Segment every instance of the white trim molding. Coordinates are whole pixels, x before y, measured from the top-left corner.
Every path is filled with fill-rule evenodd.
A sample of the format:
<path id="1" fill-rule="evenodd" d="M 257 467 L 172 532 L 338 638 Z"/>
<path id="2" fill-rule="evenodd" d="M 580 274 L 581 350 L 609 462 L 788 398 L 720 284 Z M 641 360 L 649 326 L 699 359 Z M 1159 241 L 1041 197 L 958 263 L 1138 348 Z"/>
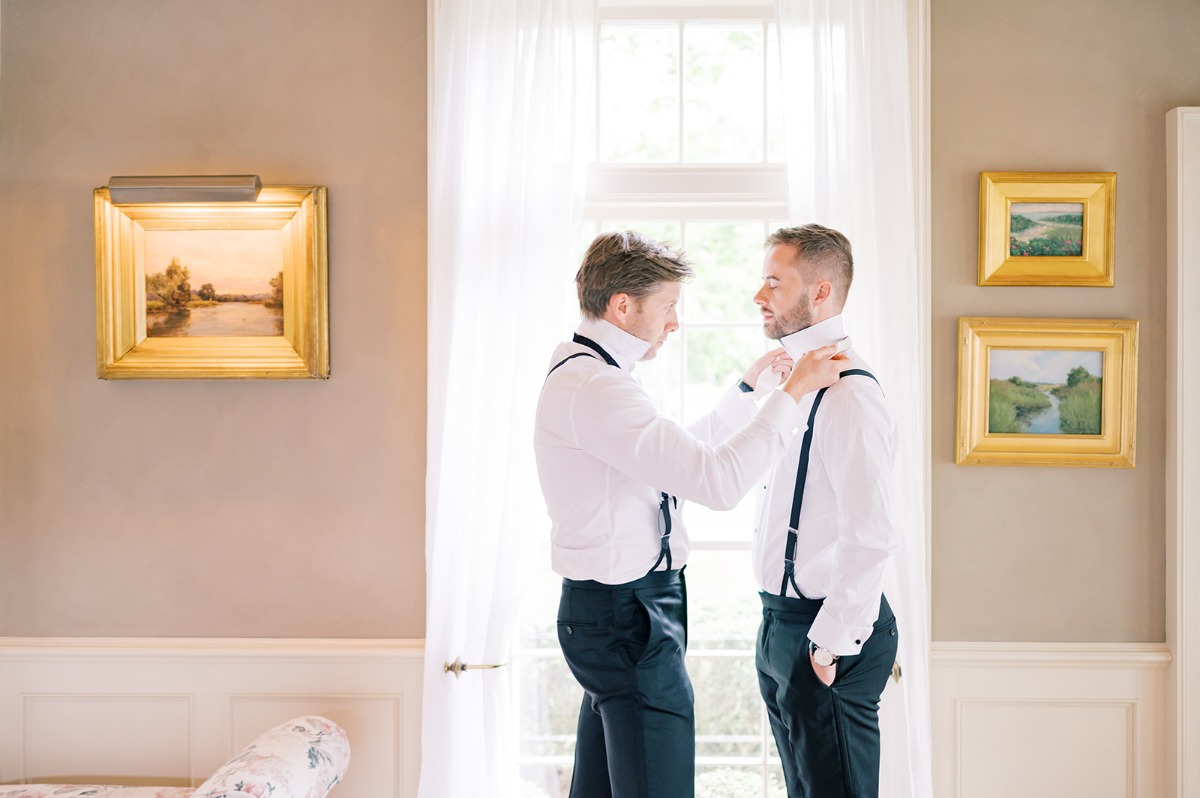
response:
<path id="1" fill-rule="evenodd" d="M 1166 785 L 1165 694 L 1172 655 L 1164 644 L 1026 643 L 939 643 L 932 644 L 932 685 L 935 795 L 944 798 L 996 798 L 1013 795 L 1061 796 L 1086 794 L 1090 798 L 1158 798 Z"/>
<path id="2" fill-rule="evenodd" d="M 1174 782 L 1166 794 L 1184 798 L 1200 798 L 1200 694 L 1200 449 L 1200 277 L 1200 159 L 1200 108 L 1175 108 L 1166 115 L 1167 205 L 1167 447 L 1166 470 L 1166 637 L 1175 659 L 1170 680 L 1169 702 L 1172 757 L 1167 766 Z"/>
<path id="3" fill-rule="evenodd" d="M 423 640 L 50 638 L 0 638 L 0 747 L 0 783 L 96 783 L 142 785 L 197 786 L 241 748 L 271 726 L 303 714 L 324 715 L 348 730 L 352 763 L 337 793 L 340 798 L 414 798 L 420 760 L 420 723 Z"/>

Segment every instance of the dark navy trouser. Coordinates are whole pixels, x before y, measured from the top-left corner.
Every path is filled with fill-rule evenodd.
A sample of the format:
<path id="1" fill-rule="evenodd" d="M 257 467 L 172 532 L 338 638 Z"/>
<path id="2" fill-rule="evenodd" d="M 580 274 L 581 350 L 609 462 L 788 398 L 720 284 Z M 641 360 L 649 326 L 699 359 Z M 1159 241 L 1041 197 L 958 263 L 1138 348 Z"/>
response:
<path id="1" fill-rule="evenodd" d="M 772 731 L 781 757 L 789 798 L 877 798 L 879 789 L 880 737 L 878 718 L 879 701 L 895 661 L 898 645 L 896 619 L 886 599 L 882 598 L 878 619 L 860 654 L 839 658 L 833 685 L 827 686 L 817 678 L 810 662 L 808 633 L 823 601 L 760 593 L 764 609 L 755 652 L 760 692 L 766 704 Z"/>
<path id="2" fill-rule="evenodd" d="M 681 570 L 655 571 L 635 581 L 615 586 L 595 582 L 564 579 L 558 617 L 558 637 L 567 663 L 585 692 L 579 715 L 574 770 L 569 798 L 694 798 L 695 729 L 692 686 L 684 665 L 687 636 L 686 584 Z"/>

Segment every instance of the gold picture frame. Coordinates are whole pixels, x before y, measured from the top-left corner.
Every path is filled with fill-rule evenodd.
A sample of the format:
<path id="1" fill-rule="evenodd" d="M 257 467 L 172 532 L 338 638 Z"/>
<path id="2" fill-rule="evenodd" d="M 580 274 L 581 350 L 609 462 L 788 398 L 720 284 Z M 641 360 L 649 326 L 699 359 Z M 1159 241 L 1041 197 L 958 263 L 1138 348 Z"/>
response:
<path id="1" fill-rule="evenodd" d="M 960 317 L 959 321 L 959 345 L 956 459 L 958 465 L 1064 466 L 1132 468 L 1135 463 L 1135 442 L 1138 322 L 1133 320 Z"/>
<path id="2" fill-rule="evenodd" d="M 982 286 L 1074 286 L 1111 287 L 1114 283 L 1116 173 L 1065 173 L 981 172 L 979 186 L 978 284 Z"/>
<path id="3" fill-rule="evenodd" d="M 255 202 L 157 202 L 114 205 L 107 186 L 94 190 L 98 377 L 108 379 L 326 379 L 329 374 L 326 188 L 306 187 L 263 187 Z M 146 319 L 163 313 L 161 297 L 148 303 L 148 252 L 175 251 L 156 242 L 187 247 L 198 258 L 208 258 L 205 247 L 241 247 L 249 241 L 262 252 L 262 266 L 274 276 L 262 278 L 240 294 L 219 294 L 210 281 L 203 286 L 205 303 L 187 281 L 187 266 L 171 257 L 174 274 L 184 276 L 171 290 L 169 310 L 176 316 L 190 315 L 193 304 L 224 308 L 240 302 L 248 316 L 260 317 L 268 304 L 273 318 L 264 326 L 242 319 L 230 334 L 187 332 L 189 322 L 171 323 L 169 333 L 159 333 Z"/>

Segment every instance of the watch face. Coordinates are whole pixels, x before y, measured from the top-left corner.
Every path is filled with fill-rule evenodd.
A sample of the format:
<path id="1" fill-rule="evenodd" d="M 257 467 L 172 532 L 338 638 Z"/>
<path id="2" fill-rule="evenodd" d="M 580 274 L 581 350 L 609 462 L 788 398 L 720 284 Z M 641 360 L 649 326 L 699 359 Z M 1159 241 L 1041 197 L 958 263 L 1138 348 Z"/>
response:
<path id="1" fill-rule="evenodd" d="M 813 653 L 815 663 L 826 668 L 834 663 L 834 658 L 832 654 L 828 649 L 822 648 L 816 648 Z"/>

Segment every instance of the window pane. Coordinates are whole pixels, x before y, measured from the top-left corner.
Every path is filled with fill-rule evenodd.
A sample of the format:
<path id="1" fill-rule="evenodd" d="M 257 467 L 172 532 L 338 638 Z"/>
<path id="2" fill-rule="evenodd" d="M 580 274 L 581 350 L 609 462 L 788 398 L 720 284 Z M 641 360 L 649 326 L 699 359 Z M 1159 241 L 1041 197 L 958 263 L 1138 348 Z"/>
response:
<path id="1" fill-rule="evenodd" d="M 684 158 L 685 162 L 757 163 L 763 160 L 763 108 L 764 80 L 762 24 L 747 25 L 707 24 L 685 24 L 684 31 Z"/>
<path id="2" fill-rule="evenodd" d="M 747 366 L 772 343 L 767 341 L 758 327 L 689 328 L 682 332 L 686 344 L 688 381 L 683 403 L 683 418 L 690 422 L 709 412 L 744 372 Z M 687 522 L 690 538 L 699 541 L 750 541 L 755 520 L 760 489 L 755 487 L 730 511 L 715 511 L 697 504 L 688 504 Z"/>
<path id="3" fill-rule="evenodd" d="M 519 700 L 520 724 L 520 756 L 574 756 L 574 738 L 583 692 L 571 674 L 561 655 L 557 653 L 552 657 L 521 657 L 514 660 Z"/>
<path id="4" fill-rule="evenodd" d="M 687 287 L 684 311 L 687 323 L 742 322 L 761 326 L 761 316 L 752 299 L 761 284 L 763 249 L 765 230 L 762 222 L 703 223 L 693 222 L 686 224 L 686 250 L 697 276 Z"/>
<path id="5" fill-rule="evenodd" d="M 605 25 L 601 27 L 599 47 L 599 157 L 602 162 L 644 163 L 678 162 L 679 158 L 679 34 L 677 25 L 639 26 Z"/>
<path id="6" fill-rule="evenodd" d="M 768 341 L 757 326 L 741 326 L 707 327 L 703 325 L 689 325 L 682 334 L 687 358 L 687 377 L 685 411 L 687 420 L 691 421 L 712 409 L 721 397 L 744 373 L 747 367 L 768 348 Z"/>
<path id="7" fill-rule="evenodd" d="M 566 798 L 569 792 L 572 770 L 571 764 L 559 765 L 523 764 L 520 768 L 520 790 L 517 795 L 521 798 Z"/>
<path id="8" fill-rule="evenodd" d="M 669 337 L 654 359 L 637 364 L 635 374 L 664 417 L 683 424 L 682 365 L 683 360 L 680 334 L 677 332 Z"/>
<path id="9" fill-rule="evenodd" d="M 758 511 L 758 502 L 763 491 L 762 486 L 755 486 L 733 509 L 726 511 L 716 511 L 694 504 L 688 504 L 687 526 L 690 538 L 694 541 L 717 541 L 750 542 Z"/>
<path id="10" fill-rule="evenodd" d="M 692 550 L 686 573 L 688 588 L 689 649 L 697 652 L 709 649 L 753 651 L 762 610 L 748 549 L 736 550 Z M 695 508 L 688 505 L 685 514 Z"/>
<path id="11" fill-rule="evenodd" d="M 696 727 L 696 758 L 721 757 L 761 758 L 763 742 L 761 732 L 763 705 L 758 691 L 757 674 L 753 653 L 738 656 L 694 657 L 688 659 L 688 670 L 694 686 Z"/>
<path id="12" fill-rule="evenodd" d="M 722 765 L 697 767 L 695 786 L 695 798 L 765 798 L 788 798 L 781 779 L 777 785 L 772 782 L 764 794 L 763 788 L 763 773 L 761 767 L 742 767 Z"/>

